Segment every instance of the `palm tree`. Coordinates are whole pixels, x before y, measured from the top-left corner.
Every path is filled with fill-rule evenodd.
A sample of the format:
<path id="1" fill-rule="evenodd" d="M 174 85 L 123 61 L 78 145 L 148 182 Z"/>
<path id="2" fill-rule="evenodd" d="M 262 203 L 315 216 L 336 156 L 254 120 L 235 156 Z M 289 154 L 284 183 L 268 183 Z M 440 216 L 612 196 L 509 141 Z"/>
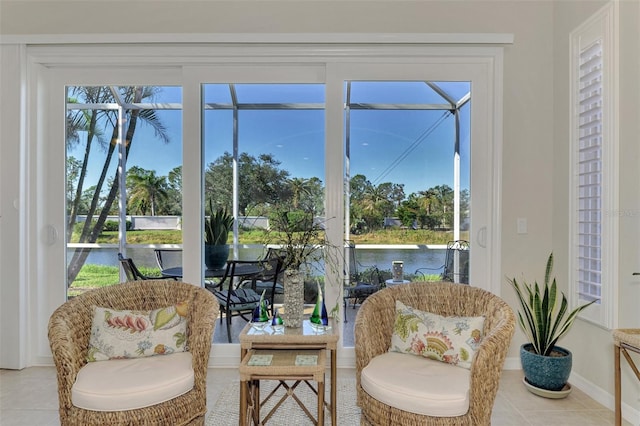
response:
<path id="1" fill-rule="evenodd" d="M 87 166 L 93 143 L 93 139 L 96 138 L 99 145 L 104 146 L 106 142 L 102 138 L 102 132 L 97 125 L 99 119 L 103 112 L 99 110 L 79 110 L 77 111 L 68 111 L 66 119 L 66 142 L 68 148 L 81 143 L 81 133 L 86 133 L 86 141 L 84 153 L 76 178 L 77 178 L 75 194 L 68 202 L 68 214 L 69 222 L 67 225 L 67 242 L 70 241 L 80 206 L 80 201 L 82 197 L 84 182 L 87 172 Z M 83 98 L 85 102 L 99 103 L 108 101 L 111 97 L 110 92 L 106 91 L 101 87 L 72 87 L 70 94 L 79 96 Z M 69 97 L 68 104 L 78 103 L 78 98 L 74 97 Z"/>
<path id="2" fill-rule="evenodd" d="M 424 194 L 426 199 L 424 203 L 428 203 L 430 221 L 437 226 L 447 226 L 451 221 L 453 209 L 453 189 L 444 183 L 443 185 L 438 185 L 427 190 Z"/>
<path id="3" fill-rule="evenodd" d="M 298 209 L 300 205 L 300 201 L 303 195 L 311 195 L 311 187 L 309 179 L 301 178 L 296 178 L 289 179 L 288 183 L 292 194 L 292 205 L 293 209 Z"/>
<path id="4" fill-rule="evenodd" d="M 156 176 L 156 171 L 148 171 L 138 168 L 134 170 L 130 170 L 127 176 L 128 185 L 130 182 L 131 191 L 129 194 L 129 201 L 133 204 L 138 203 L 145 207 L 143 213 L 146 214 L 146 206 L 150 207 L 151 216 L 157 216 L 157 206 L 159 201 L 167 199 L 168 196 L 166 176 Z"/>
<path id="5" fill-rule="evenodd" d="M 427 215 L 431 214 L 432 201 L 431 194 L 429 191 L 419 191 L 418 194 L 418 198 L 417 200 L 419 208 L 425 211 Z"/>
<path id="6" fill-rule="evenodd" d="M 104 163 L 87 212 L 87 217 L 78 241 L 82 243 L 94 243 L 102 231 L 104 224 L 119 191 L 118 171 L 116 170 L 112 179 L 107 179 L 110 164 L 116 149 L 118 138 L 118 130 L 120 123 L 117 111 L 113 110 L 89 110 L 90 120 L 86 120 L 87 110 L 75 110 L 67 118 L 67 123 L 83 123 L 83 126 L 69 126 L 67 144 L 75 143 L 79 138 L 77 129 L 81 127 L 86 134 L 85 157 L 82 162 L 76 197 L 81 197 L 83 192 L 83 180 L 87 173 L 88 159 L 88 153 L 94 137 L 98 136 L 103 132 L 111 132 L 110 143 L 103 145 L 106 150 Z M 126 87 L 76 87 L 72 90 L 87 103 L 115 103 L 120 102 L 125 106 L 132 103 L 139 103 L 143 100 L 152 98 L 159 88 L 149 86 L 128 86 Z M 124 110 L 125 116 L 122 124 L 125 129 L 124 143 L 126 148 L 125 155 L 129 152 L 139 120 L 154 129 L 156 137 L 166 143 L 170 142 L 166 129 L 153 110 L 132 108 Z M 74 281 L 90 252 L 91 248 L 76 248 L 67 270 L 67 284 L 69 285 Z M 106 198 L 102 199 L 102 192 L 106 182 L 111 184 Z M 74 223 L 77 212 L 72 210 L 70 214 L 70 223 Z M 103 202 L 97 220 L 92 220 L 98 210 L 99 202 Z M 81 119 L 74 115 L 85 115 L 85 119 Z M 113 94 L 118 93 L 118 100 Z"/>

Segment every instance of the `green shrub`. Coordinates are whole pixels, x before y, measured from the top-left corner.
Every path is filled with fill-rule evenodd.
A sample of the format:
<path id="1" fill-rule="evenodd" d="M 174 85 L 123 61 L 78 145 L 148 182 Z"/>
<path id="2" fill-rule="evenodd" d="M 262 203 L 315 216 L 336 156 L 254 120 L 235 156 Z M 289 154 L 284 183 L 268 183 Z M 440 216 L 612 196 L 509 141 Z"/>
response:
<path id="1" fill-rule="evenodd" d="M 119 223 L 116 221 L 106 221 L 103 227 L 103 231 L 118 231 L 119 227 Z"/>
<path id="2" fill-rule="evenodd" d="M 273 230 L 280 232 L 301 232 L 309 230 L 313 227 L 313 215 L 308 212 L 301 210 L 279 210 L 271 213 L 269 216 L 269 223 Z"/>

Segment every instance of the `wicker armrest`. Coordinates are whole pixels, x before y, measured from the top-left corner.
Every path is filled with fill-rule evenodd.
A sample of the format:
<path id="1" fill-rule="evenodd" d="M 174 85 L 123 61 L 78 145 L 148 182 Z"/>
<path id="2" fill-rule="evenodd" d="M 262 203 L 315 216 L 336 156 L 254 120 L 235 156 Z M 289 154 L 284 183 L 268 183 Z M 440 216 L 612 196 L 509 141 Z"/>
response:
<path id="1" fill-rule="evenodd" d="M 367 298 L 361 307 L 356 318 L 356 323 L 354 329 L 355 336 L 356 368 L 356 377 L 359 383 L 361 370 L 368 364 L 370 360 L 376 356 L 388 351 L 390 345 L 395 319 L 395 301 L 391 296 L 382 292 L 378 292 L 375 298 Z"/>
<path id="2" fill-rule="evenodd" d="M 204 290 L 195 293 L 191 302 L 190 314 L 188 326 L 188 350 L 192 353 L 193 357 L 192 361 L 195 377 L 194 388 L 201 392 L 205 392 L 206 379 L 209 356 L 211 348 L 213 330 L 219 311 L 219 305 L 217 300 L 208 290 Z"/>
<path id="3" fill-rule="evenodd" d="M 88 344 L 92 319 L 89 313 L 90 308 L 82 298 L 76 298 L 67 302 L 58 308 L 50 318 L 48 329 L 48 336 L 53 357 L 57 370 L 57 374 L 60 404 L 71 407 L 71 389 L 79 371 L 87 362 Z"/>
<path id="4" fill-rule="evenodd" d="M 510 342 L 515 331 L 515 317 L 511 308 L 503 301 L 491 300 L 485 317 L 490 317 L 491 324 L 486 333 L 472 361 L 471 370 L 470 399 L 475 402 L 471 411 L 472 417 L 479 420 L 490 418 L 494 400 L 498 389 L 501 373 Z"/>

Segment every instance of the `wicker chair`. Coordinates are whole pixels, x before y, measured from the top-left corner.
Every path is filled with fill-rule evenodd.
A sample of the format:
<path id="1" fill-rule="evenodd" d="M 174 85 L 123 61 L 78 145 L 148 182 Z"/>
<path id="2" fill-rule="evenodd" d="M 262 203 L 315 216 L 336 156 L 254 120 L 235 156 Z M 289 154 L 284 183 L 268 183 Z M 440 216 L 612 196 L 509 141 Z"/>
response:
<path id="1" fill-rule="evenodd" d="M 216 298 L 206 290 L 187 283 L 163 280 L 151 280 L 124 283 L 86 292 L 64 303 L 51 316 L 48 329 L 49 342 L 57 372 L 60 423 L 65 425 L 203 425 L 206 412 L 206 377 L 213 332 L 219 308 Z M 86 361 L 94 305 L 121 310 L 152 310 L 186 300 L 190 303 L 188 322 L 188 348 L 191 353 L 194 373 L 194 388 L 187 393 L 165 402 L 141 409 L 111 412 L 84 410 L 73 405 L 71 401 L 71 390 L 79 371 Z"/>
<path id="2" fill-rule="evenodd" d="M 441 425 L 469 425 L 478 426 L 490 424 L 491 414 L 499 383 L 502 368 L 515 328 L 515 319 L 512 309 L 500 298 L 484 290 L 466 285 L 450 283 L 409 283 L 382 290 L 368 297 L 357 314 L 355 328 L 355 345 L 357 392 L 358 404 L 362 411 L 361 425 L 400 425 L 404 426 Z M 388 351 L 391 341 L 395 318 L 395 300 L 400 300 L 408 306 L 445 316 L 485 316 L 484 328 L 485 336 L 472 362 L 470 373 L 469 410 L 465 415 L 453 417 L 433 417 L 420 415 L 400 410 L 382 403 L 365 392 L 361 386 L 361 372 L 373 358 Z"/>

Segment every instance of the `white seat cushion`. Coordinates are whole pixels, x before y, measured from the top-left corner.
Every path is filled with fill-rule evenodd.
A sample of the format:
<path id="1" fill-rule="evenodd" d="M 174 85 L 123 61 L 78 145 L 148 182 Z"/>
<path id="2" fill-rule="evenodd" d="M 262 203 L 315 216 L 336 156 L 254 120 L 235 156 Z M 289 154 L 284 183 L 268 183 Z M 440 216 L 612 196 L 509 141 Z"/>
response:
<path id="1" fill-rule="evenodd" d="M 96 411 L 119 411 L 142 408 L 164 402 L 186 393 L 194 387 L 194 377 L 191 352 L 181 352 L 168 355 L 163 355 L 141 358 L 112 360 L 89 363 L 82 367 L 72 388 L 72 402 L 76 407 Z"/>
<path id="2" fill-rule="evenodd" d="M 465 369 L 419 356 L 394 352 L 388 352 L 373 358 L 367 366 L 361 371 L 361 386 L 370 396 L 387 405 L 412 413 L 437 417 L 452 417 L 467 414 L 469 406 L 470 370 Z"/>

